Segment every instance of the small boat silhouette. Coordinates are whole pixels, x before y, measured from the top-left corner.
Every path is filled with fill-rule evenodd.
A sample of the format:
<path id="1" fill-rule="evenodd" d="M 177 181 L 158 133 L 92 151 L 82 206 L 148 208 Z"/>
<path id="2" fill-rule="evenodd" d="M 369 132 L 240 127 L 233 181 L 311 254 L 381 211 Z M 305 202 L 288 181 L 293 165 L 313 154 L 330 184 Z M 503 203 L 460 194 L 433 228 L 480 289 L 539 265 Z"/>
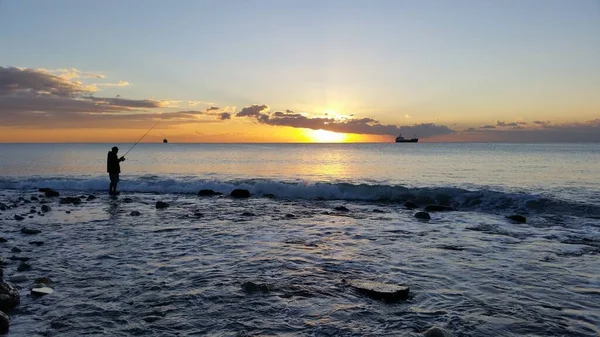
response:
<path id="1" fill-rule="evenodd" d="M 163 144 L 164 142 L 165 144 L 169 142 L 168 141 L 165 137 L 163 140 Z"/>

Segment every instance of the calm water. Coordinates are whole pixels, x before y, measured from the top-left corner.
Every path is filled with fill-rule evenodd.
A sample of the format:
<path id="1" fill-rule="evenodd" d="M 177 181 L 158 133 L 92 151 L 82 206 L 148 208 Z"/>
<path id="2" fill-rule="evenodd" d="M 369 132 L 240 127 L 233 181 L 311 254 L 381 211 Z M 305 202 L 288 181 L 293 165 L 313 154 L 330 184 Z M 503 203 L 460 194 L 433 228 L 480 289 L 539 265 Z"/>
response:
<path id="1" fill-rule="evenodd" d="M 0 202 L 13 207 L 0 213 L 0 234 L 9 241 L 0 244 L 6 278 L 13 278 L 21 290 L 22 304 L 10 314 L 12 336 L 202 336 L 418 336 L 431 326 L 440 326 L 456 336 L 599 336 L 600 316 L 600 144 L 423 144 L 276 144 L 258 145 L 142 144 L 135 148 L 122 165 L 123 175 L 118 199 L 107 197 L 106 155 L 112 144 L 86 144 L 0 145 Z M 368 298 L 344 286 L 341 279 L 358 279 L 410 285 L 411 299 L 393 305 Z M 40 201 L 29 201 L 33 195 L 41 199 L 38 187 L 53 187 L 66 196 L 95 194 L 98 198 L 78 205 L 61 204 L 55 199 L 46 200 L 53 210 L 42 216 L 29 210 L 41 208 Z M 431 213 L 431 221 L 418 221 L 402 204 L 412 200 L 422 206 L 433 203 L 455 206 L 459 211 Z M 199 198 L 195 193 L 204 187 L 228 194 L 233 188 L 247 188 L 253 195 L 251 199 Z M 39 299 L 27 295 L 36 277 L 51 277 L 55 293 Z M 248 281 L 271 285 L 271 292 L 244 293 L 241 285 Z M 17 272 L 18 261 L 8 259 L 13 255 L 30 257 L 31 271 Z M 504 217 L 516 213 L 526 215 L 528 224 L 515 224 Z M 22 226 L 43 231 L 31 237 L 20 233 Z M 154 205 L 157 200 L 169 202 L 170 208 L 158 211 Z M 33 240 L 45 241 L 40 247 L 28 243 Z M 13 215 L 23 215 L 26 220 L 16 221 Z M 139 217 L 130 216 L 130 211 L 140 211 Z M 349 212 L 334 209 L 344 205 Z M 119 145 L 123 154 L 128 145 Z"/>

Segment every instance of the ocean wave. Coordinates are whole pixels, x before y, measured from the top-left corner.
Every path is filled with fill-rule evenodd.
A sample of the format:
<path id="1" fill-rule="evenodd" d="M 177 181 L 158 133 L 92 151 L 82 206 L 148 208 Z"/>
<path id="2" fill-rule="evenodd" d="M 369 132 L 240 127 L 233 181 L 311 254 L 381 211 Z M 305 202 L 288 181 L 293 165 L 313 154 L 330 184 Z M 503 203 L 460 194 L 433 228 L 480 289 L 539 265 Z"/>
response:
<path id="1" fill-rule="evenodd" d="M 576 202 L 533 193 L 501 191 L 485 188 L 467 189 L 459 187 L 407 187 L 399 185 L 370 184 L 288 182 L 269 180 L 212 180 L 189 177 L 165 178 L 157 176 L 123 177 L 119 187 L 121 191 L 134 193 L 179 194 L 195 194 L 202 189 L 210 189 L 227 195 L 234 189 L 248 189 L 253 196 L 272 196 L 287 199 L 326 200 L 338 200 L 401 203 L 410 201 L 419 205 L 438 204 L 451 206 L 464 211 L 504 212 L 511 211 L 527 214 L 538 213 L 547 213 L 591 217 L 600 217 L 600 206 L 592 200 L 583 200 Z M 108 180 L 103 177 L 76 178 L 72 177 L 32 177 L 25 179 L 0 179 L 0 189 L 35 190 L 42 187 L 55 189 L 61 191 L 92 192 L 108 190 Z"/>

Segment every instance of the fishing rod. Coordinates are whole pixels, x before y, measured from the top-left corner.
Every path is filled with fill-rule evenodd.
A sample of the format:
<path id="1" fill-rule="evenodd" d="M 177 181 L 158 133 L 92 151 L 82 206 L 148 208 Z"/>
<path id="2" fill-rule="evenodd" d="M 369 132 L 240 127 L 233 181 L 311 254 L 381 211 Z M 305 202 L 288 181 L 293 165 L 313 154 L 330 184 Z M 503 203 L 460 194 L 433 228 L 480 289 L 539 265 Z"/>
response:
<path id="1" fill-rule="evenodd" d="M 122 157 L 125 157 L 140 141 L 153 129 L 162 121 L 159 119 L 142 137 L 136 142 L 134 144 Z"/>

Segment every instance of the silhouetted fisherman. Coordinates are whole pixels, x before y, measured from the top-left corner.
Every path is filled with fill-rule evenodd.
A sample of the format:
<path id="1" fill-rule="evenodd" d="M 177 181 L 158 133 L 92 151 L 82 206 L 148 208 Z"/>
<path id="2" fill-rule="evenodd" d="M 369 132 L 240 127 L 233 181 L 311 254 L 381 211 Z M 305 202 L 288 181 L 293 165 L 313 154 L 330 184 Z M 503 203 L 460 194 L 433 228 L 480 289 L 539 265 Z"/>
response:
<path id="1" fill-rule="evenodd" d="M 110 179 L 109 194 L 112 195 L 118 195 L 117 188 L 117 184 L 119 180 L 120 168 L 120 162 L 125 161 L 125 158 L 123 157 L 118 158 L 117 154 L 118 152 L 118 147 L 114 146 L 108 154 L 107 161 L 107 171 L 109 174 Z"/>

